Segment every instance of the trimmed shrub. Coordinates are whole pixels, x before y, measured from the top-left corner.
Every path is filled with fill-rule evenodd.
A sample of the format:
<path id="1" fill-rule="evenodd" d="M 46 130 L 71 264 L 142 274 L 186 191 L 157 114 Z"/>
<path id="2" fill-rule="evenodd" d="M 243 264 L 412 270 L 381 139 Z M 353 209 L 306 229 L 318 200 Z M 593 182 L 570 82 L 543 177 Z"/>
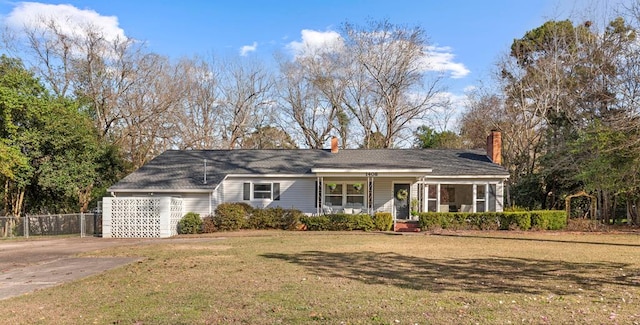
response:
<path id="1" fill-rule="evenodd" d="M 217 230 L 214 223 L 213 216 L 208 216 L 203 218 L 202 228 L 202 232 L 205 233 L 212 233 L 217 231 Z"/>
<path id="2" fill-rule="evenodd" d="M 246 203 L 224 203 L 217 206 L 213 218 L 214 225 L 217 230 L 225 231 L 236 230 L 246 228 L 249 215 L 247 211 Z"/>
<path id="3" fill-rule="evenodd" d="M 372 218 L 369 214 L 365 214 L 361 213 L 362 214 L 358 214 L 352 215 L 350 216 L 352 220 L 353 230 L 358 230 L 369 231 L 373 229 L 374 229 L 373 219 Z"/>
<path id="4" fill-rule="evenodd" d="M 541 212 L 543 211 L 532 211 L 530 215 L 531 215 L 531 229 L 536 230 L 545 230 L 549 229 L 549 219 L 547 218 Z"/>
<path id="5" fill-rule="evenodd" d="M 329 230 L 331 221 L 330 221 L 329 217 L 325 215 L 319 216 L 305 216 L 301 217 L 301 222 L 306 226 L 307 230 L 316 231 L 322 231 Z"/>
<path id="6" fill-rule="evenodd" d="M 178 223 L 178 232 L 181 234 L 196 234 L 201 231 L 202 221 L 199 214 L 193 212 L 189 212 L 184 215 Z"/>
<path id="7" fill-rule="evenodd" d="M 366 214 L 356 214 L 358 215 L 348 214 L 339 213 L 335 214 L 328 215 L 330 222 L 330 230 L 346 231 L 357 230 L 369 230 L 373 228 L 373 224 L 372 220 L 370 216 Z"/>
<path id="8" fill-rule="evenodd" d="M 533 229 L 542 230 L 557 230 L 566 228 L 567 222 L 566 216 L 566 212 L 562 210 L 538 210 L 536 211 L 531 211 L 531 223 Z"/>
<path id="9" fill-rule="evenodd" d="M 437 212 L 424 212 L 419 215 L 419 225 L 422 230 L 436 230 L 440 229 L 459 230 L 480 229 L 478 226 L 478 214 L 468 213 Z"/>
<path id="10" fill-rule="evenodd" d="M 565 229 L 567 225 L 567 216 L 566 211 L 558 210 L 554 210 L 556 211 L 544 211 L 544 214 L 548 220 L 549 221 L 547 230 L 556 230 Z"/>
<path id="11" fill-rule="evenodd" d="M 231 203 L 228 203 L 242 208 L 245 212 L 247 216 L 251 215 L 257 208 L 255 208 L 249 204 L 245 202 L 235 202 Z"/>
<path id="12" fill-rule="evenodd" d="M 533 211 L 529 212 L 525 211 L 489 212 L 471 213 L 425 212 L 420 214 L 419 223 L 421 229 L 426 230 L 448 229 L 453 230 L 528 230 L 532 228 L 543 230 L 555 230 L 565 228 L 566 222 L 566 214 L 562 211 Z"/>
<path id="13" fill-rule="evenodd" d="M 388 231 L 392 229 L 393 225 L 393 217 L 391 213 L 387 212 L 376 212 L 372 218 L 373 225 L 373 229 L 375 230 L 382 231 Z"/>
<path id="14" fill-rule="evenodd" d="M 254 229 L 280 229 L 281 227 L 280 217 L 284 214 L 281 208 L 268 208 L 266 209 L 255 209 L 248 219 L 247 222 L 248 227 Z"/>
<path id="15" fill-rule="evenodd" d="M 423 230 L 437 230 L 442 228 L 442 225 L 440 213 L 432 212 L 423 212 L 419 214 L 419 227 Z"/>
<path id="16" fill-rule="evenodd" d="M 280 219 L 281 223 L 281 229 L 286 230 L 297 230 L 301 229 L 302 224 L 301 220 L 304 215 L 301 210 L 293 209 L 284 209 Z"/>
<path id="17" fill-rule="evenodd" d="M 274 207 L 276 208 L 253 209 L 253 213 L 248 217 L 247 224 L 249 228 L 256 229 L 272 229 L 295 230 L 299 229 L 301 224 L 300 219 L 304 214 L 300 211 L 295 209 L 284 209 L 280 207 Z"/>
<path id="18" fill-rule="evenodd" d="M 321 230 L 342 231 L 361 230 L 368 231 L 374 228 L 373 220 L 371 216 L 367 214 L 349 214 L 337 213 L 339 214 L 334 214 L 319 216 L 306 216 L 301 218 L 301 222 L 306 226 L 307 230 Z"/>
<path id="19" fill-rule="evenodd" d="M 475 222 L 478 230 L 499 230 L 499 218 L 495 212 L 486 212 L 484 213 L 476 214 L 472 214 L 475 218 Z"/>
<path id="20" fill-rule="evenodd" d="M 499 222 L 499 229 L 504 230 L 529 230 L 531 227 L 531 217 L 529 212 L 502 212 L 497 214 Z"/>

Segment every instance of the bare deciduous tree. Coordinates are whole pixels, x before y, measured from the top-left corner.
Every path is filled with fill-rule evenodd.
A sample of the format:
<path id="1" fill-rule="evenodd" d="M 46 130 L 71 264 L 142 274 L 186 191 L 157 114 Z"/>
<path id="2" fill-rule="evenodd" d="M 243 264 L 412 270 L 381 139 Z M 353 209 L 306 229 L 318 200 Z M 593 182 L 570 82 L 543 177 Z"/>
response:
<path id="1" fill-rule="evenodd" d="M 340 124 L 346 124 L 342 107 L 344 94 L 343 77 L 336 72 L 338 67 L 325 52 L 312 54 L 308 53 L 304 56 L 297 57 L 294 62 L 281 62 L 280 71 L 282 75 L 281 82 L 279 83 L 280 97 L 285 107 L 284 113 L 287 118 L 297 126 L 306 145 L 310 148 L 321 148 L 334 130 L 338 130 L 343 143 L 348 141 L 347 126 L 341 127 Z M 342 119 L 338 119 L 338 115 L 342 113 Z"/>
<path id="2" fill-rule="evenodd" d="M 184 70 L 182 83 L 185 82 L 186 92 L 182 104 L 182 109 L 176 117 L 180 136 L 176 140 L 175 146 L 184 149 L 213 149 L 226 147 L 221 143 L 222 135 L 221 131 L 223 126 L 220 94 L 218 90 L 220 67 L 216 66 L 214 58 L 206 59 L 197 57 L 192 59 L 184 59 L 179 63 L 180 69 Z"/>
<path id="3" fill-rule="evenodd" d="M 436 95 L 440 90 L 440 77 L 430 78 L 427 74 L 427 63 L 425 50 L 427 43 L 424 31 L 419 27 L 410 28 L 391 24 L 387 21 L 369 22 L 366 27 L 358 27 L 348 23 L 344 25 L 345 45 L 351 59 L 349 69 L 355 75 L 350 76 L 349 94 L 352 96 L 346 101 L 350 111 L 364 130 L 363 146 L 367 149 L 371 134 L 378 132 L 384 136 L 383 147 L 392 147 L 396 139 L 404 132 L 409 130 L 409 123 L 414 120 L 423 118 L 432 108 L 438 105 Z"/>
<path id="4" fill-rule="evenodd" d="M 222 139 L 225 143 L 227 148 L 232 149 L 241 147 L 242 138 L 260 125 L 269 125 L 274 116 L 272 112 L 275 102 L 272 96 L 274 85 L 274 80 L 270 73 L 263 66 L 256 62 L 249 62 L 229 61 L 224 63 L 220 76 L 220 82 L 218 88 L 220 92 L 221 113 L 223 125 Z"/>

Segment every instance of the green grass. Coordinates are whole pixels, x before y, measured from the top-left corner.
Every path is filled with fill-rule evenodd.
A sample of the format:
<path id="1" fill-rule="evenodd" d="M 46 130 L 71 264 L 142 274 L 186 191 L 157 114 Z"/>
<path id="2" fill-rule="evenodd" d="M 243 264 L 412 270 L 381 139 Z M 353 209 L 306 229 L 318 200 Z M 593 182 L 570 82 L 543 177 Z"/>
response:
<path id="1" fill-rule="evenodd" d="M 141 256 L 142 261 L 72 283 L 3 301 L 2 323 L 15 324 L 219 324 L 327 323 L 331 324 L 526 323 L 606 323 L 639 324 L 640 320 L 640 238 L 637 234 L 587 234 L 553 233 L 465 232 L 450 235 L 395 235 L 355 232 L 349 233 L 257 231 L 253 232 L 221 233 L 216 236 L 180 237 L 186 240 L 159 240 L 149 244 L 117 248 L 86 254 L 92 256 Z"/>

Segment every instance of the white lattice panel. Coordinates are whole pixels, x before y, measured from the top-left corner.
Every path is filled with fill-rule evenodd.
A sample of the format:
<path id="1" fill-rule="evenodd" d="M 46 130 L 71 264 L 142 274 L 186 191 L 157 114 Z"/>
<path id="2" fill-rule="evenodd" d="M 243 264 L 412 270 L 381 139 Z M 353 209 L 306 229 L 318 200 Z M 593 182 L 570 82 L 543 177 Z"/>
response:
<path id="1" fill-rule="evenodd" d="M 160 198 L 114 198 L 112 202 L 111 213 L 111 229 L 112 237 L 125 238 L 149 238 L 160 237 Z"/>
<path id="2" fill-rule="evenodd" d="M 171 236 L 174 236 L 178 234 L 177 231 L 178 224 L 181 219 L 183 215 L 183 203 L 182 199 L 178 198 L 172 198 L 170 206 L 170 222 Z"/>

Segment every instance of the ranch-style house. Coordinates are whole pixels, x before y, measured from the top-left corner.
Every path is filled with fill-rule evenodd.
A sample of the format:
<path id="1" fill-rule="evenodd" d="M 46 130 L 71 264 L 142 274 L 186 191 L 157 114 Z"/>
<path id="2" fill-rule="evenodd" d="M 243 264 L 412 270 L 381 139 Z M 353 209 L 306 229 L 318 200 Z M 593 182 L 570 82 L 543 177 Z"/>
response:
<path id="1" fill-rule="evenodd" d="M 331 149 L 217 150 L 168 150 L 109 188 L 110 197 L 103 200 L 103 236 L 145 237 L 147 232 L 155 233 L 158 228 L 162 234 L 156 236 L 164 237 L 174 233 L 173 226 L 185 212 L 195 212 L 203 216 L 213 214 L 218 204 L 226 202 L 245 202 L 255 207 L 272 207 L 295 208 L 309 215 L 336 213 L 374 213 L 380 211 L 390 212 L 396 220 L 411 219 L 411 211 L 466 212 L 503 211 L 503 184 L 510 174 L 501 164 L 501 133 L 493 130 L 488 137 L 486 151 L 439 149 L 338 149 L 338 138 L 332 138 Z M 151 219 L 164 211 L 169 221 L 152 222 L 150 227 L 137 219 Z"/>

